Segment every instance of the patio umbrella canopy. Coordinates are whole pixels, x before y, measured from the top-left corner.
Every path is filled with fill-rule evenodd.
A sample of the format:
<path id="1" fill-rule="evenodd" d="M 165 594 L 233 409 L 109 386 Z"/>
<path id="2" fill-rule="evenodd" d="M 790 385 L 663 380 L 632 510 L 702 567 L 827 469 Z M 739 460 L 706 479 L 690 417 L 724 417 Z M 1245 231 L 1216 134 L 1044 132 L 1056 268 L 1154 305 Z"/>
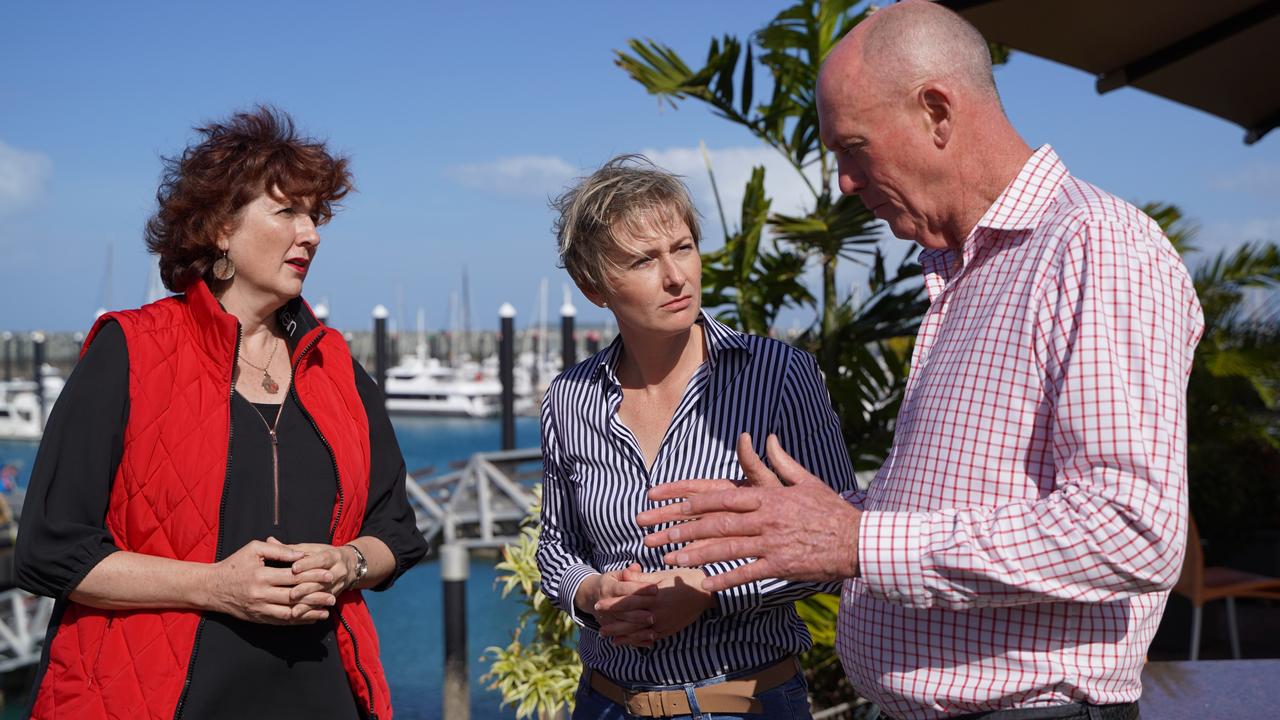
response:
<path id="1" fill-rule="evenodd" d="M 1280 122 L 1280 0 L 940 0 L 943 5 L 960 13 L 992 41 L 1095 74 L 1099 94 L 1130 86 L 1200 109 L 1237 124 L 1246 130 L 1245 142 L 1252 145 Z"/>

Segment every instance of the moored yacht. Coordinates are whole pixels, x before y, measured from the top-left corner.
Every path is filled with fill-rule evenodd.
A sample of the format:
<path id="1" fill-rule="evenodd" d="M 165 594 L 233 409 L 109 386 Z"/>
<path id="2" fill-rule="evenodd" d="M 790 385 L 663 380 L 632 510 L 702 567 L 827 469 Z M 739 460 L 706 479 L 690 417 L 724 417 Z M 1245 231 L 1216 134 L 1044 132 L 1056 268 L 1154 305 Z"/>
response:
<path id="1" fill-rule="evenodd" d="M 427 355 L 424 345 L 420 345 L 416 354 L 404 356 L 399 364 L 388 369 L 385 390 L 388 414 L 405 415 L 483 418 L 497 416 L 501 411 L 501 384 L 492 376 L 485 373 L 475 363 L 467 363 L 458 368 L 451 367 Z"/>
<path id="2" fill-rule="evenodd" d="M 16 380 L 0 381 L 0 439 L 40 439 L 44 424 L 64 384 L 64 380 L 53 365 L 45 364 L 41 366 L 41 380 L 43 387 L 44 400 L 42 408 L 38 398 L 36 382 L 32 380 Z"/>

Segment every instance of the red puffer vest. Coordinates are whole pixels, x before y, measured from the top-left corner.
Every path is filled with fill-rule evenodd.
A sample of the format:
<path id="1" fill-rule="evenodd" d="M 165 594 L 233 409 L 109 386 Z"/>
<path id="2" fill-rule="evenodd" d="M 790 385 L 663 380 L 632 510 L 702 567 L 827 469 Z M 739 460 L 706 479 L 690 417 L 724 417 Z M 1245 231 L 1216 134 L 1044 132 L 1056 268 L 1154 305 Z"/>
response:
<path id="1" fill-rule="evenodd" d="M 232 370 L 241 332 L 235 318 L 224 312 L 203 283 L 198 281 L 184 297 L 168 298 L 135 310 L 111 313 L 98 320 L 86 341 L 86 348 L 106 320 L 115 320 L 125 333 L 129 358 L 130 407 L 121 461 L 112 485 L 105 526 L 122 550 L 200 563 L 214 563 L 218 548 L 222 494 L 228 467 Z M 200 612 L 180 610 L 116 611 L 97 609 L 70 602 L 49 647 L 49 660 L 31 717 L 38 719 L 180 719 L 203 621 Z M 332 544 L 340 545 L 356 539 L 364 519 L 369 485 L 370 449 L 368 420 L 356 388 L 351 355 L 340 335 L 317 325 L 302 301 L 295 303 L 296 315 L 281 311 L 282 326 L 293 336 L 294 392 L 331 452 L 340 485 L 331 520 Z M 359 591 L 341 595 L 333 618 L 341 658 L 359 706 L 369 718 L 390 719 L 392 712 L 373 622 Z"/>

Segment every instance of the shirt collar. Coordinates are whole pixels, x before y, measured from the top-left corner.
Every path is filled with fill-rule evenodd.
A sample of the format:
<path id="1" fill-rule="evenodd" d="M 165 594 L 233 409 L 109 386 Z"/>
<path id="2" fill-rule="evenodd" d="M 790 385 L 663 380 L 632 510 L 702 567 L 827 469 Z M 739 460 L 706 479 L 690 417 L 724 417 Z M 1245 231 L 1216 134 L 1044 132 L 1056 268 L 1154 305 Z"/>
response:
<path id="1" fill-rule="evenodd" d="M 1047 209 L 1068 171 L 1050 145 L 1041 145 L 1026 162 L 1016 176 L 977 223 L 975 228 L 987 228 L 999 231 L 1008 231 L 1034 228 Z"/>
<path id="2" fill-rule="evenodd" d="M 1035 228 L 1048 209 L 1068 171 L 1050 145 L 1046 144 L 1036 150 L 975 225 L 964 241 L 961 253 L 957 255 L 949 248 L 923 250 L 918 257 L 925 274 L 941 277 L 945 281 L 969 264 L 979 249 L 979 245 L 993 240 L 1002 232 Z"/>
<path id="3" fill-rule="evenodd" d="M 707 355 L 707 363 L 712 369 L 716 367 L 721 356 L 725 352 L 744 351 L 750 353 L 750 348 L 743 333 L 737 331 L 712 317 L 705 309 L 701 308 L 697 323 L 703 326 Z M 603 376 L 617 385 L 616 368 L 621 358 L 623 342 L 620 332 L 605 350 L 600 362 L 593 373 L 596 378 Z"/>

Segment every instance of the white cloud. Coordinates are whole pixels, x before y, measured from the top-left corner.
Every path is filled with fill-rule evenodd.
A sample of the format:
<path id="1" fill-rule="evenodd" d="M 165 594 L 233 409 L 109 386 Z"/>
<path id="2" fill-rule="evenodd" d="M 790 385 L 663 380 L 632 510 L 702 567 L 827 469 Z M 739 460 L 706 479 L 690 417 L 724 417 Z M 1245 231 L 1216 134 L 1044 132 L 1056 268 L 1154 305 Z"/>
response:
<path id="1" fill-rule="evenodd" d="M 812 209 L 815 201 L 809 186 L 781 154 L 769 147 L 730 147 L 709 151 L 718 189 L 724 206 L 727 224 L 734 229 L 740 226 L 741 206 L 746 184 L 754 167 L 765 166 L 765 195 L 771 199 L 770 213 L 801 215 Z M 708 248 L 720 247 L 719 216 L 705 162 L 698 148 L 670 148 L 658 150 L 647 150 L 643 153 L 658 165 L 683 176 L 703 217 L 703 235 Z M 837 273 L 837 283 L 841 293 L 861 291 L 866 278 L 866 269 L 854 263 L 842 262 Z M 886 241 L 881 247 L 889 254 L 886 261 L 893 268 L 909 245 L 892 239 L 887 226 L 877 220 Z M 821 286 L 821 268 L 814 262 L 804 275 L 803 280 L 816 294 Z M 819 167 L 809 167 L 805 175 L 814 188 L 821 188 Z"/>
<path id="2" fill-rule="evenodd" d="M 528 155 L 500 158 L 492 162 L 452 166 L 445 171 L 446 176 L 469 188 L 503 194 L 545 197 L 558 194 L 569 180 L 577 173 L 574 167 L 559 157 Z"/>
<path id="3" fill-rule="evenodd" d="M 797 214 L 813 204 L 812 194 L 797 172 L 777 151 L 766 147 L 728 147 L 709 150 L 716 180 L 730 226 L 738 226 L 744 189 L 754 167 L 762 164 L 766 169 L 766 193 L 772 200 L 771 211 Z M 446 176 L 469 188 L 503 194 L 545 197 L 557 195 L 576 177 L 590 172 L 594 168 L 577 168 L 559 156 L 528 155 L 499 158 L 491 162 L 452 166 L 445 171 Z M 657 165 L 683 177 L 709 229 L 714 231 L 719 225 L 719 217 L 705 162 L 698 147 L 645 148 L 642 153 Z M 811 167 L 807 176 L 817 186 L 819 171 Z"/>
<path id="4" fill-rule="evenodd" d="M 34 204 L 43 194 L 46 183 L 51 174 L 52 164 L 48 157 L 39 153 L 20 150 L 12 147 L 0 141 L 0 214 L 16 211 Z"/>
<path id="5" fill-rule="evenodd" d="M 770 213 L 801 215 L 812 209 L 815 201 L 811 190 L 787 160 L 769 147 L 729 147 L 709 151 L 718 189 L 725 209 L 727 223 L 733 228 L 740 226 L 741 206 L 746 184 L 754 167 L 765 166 L 765 194 L 771 199 Z M 698 148 L 645 149 L 644 154 L 658 165 L 683 176 L 703 217 L 703 234 L 707 248 L 720 247 L 719 217 L 705 162 Z M 866 267 L 843 260 L 838 266 L 836 281 L 839 295 L 865 294 Z M 786 309 L 779 314 L 776 325 L 780 329 L 798 330 L 809 326 L 816 319 L 811 309 Z M 880 247 L 887 253 L 886 262 L 891 271 L 912 244 L 894 239 L 882 221 L 875 221 L 881 227 L 884 239 Z M 822 268 L 814 261 L 802 277 L 802 282 L 816 295 L 821 296 Z M 819 168 L 811 166 L 806 174 L 814 188 L 821 187 Z"/>
<path id="6" fill-rule="evenodd" d="M 1269 200 L 1280 196 L 1280 164 L 1258 162 L 1239 169 L 1231 174 L 1219 176 L 1213 179 L 1210 184 L 1213 189 L 1231 192 L 1244 192 Z"/>
<path id="7" fill-rule="evenodd" d="M 740 225 L 741 205 L 746 184 L 756 166 L 765 166 L 765 194 L 771 199 L 770 212 L 801 215 L 813 207 L 815 201 L 809 185 L 780 153 L 766 146 L 733 146 L 708 150 L 729 227 L 735 229 Z M 491 193 L 546 197 L 557 195 L 575 178 L 590 173 L 595 167 L 577 167 L 559 156 L 513 156 L 482 163 L 454 166 L 446 169 L 446 175 L 463 186 Z M 641 153 L 660 167 L 682 176 L 703 219 L 703 236 L 706 249 L 721 247 L 720 219 L 702 151 L 696 147 L 645 148 Z M 837 286 L 842 297 L 849 293 L 865 293 L 866 267 L 842 261 L 837 273 Z M 883 232 L 887 264 L 892 269 L 911 246 L 908 242 L 894 240 L 882 221 L 877 221 Z M 777 321 L 780 328 L 804 328 L 815 320 L 812 310 L 789 309 L 781 313 Z M 801 281 L 817 294 L 821 286 L 821 269 L 812 262 Z M 820 171 L 812 166 L 805 174 L 814 187 L 821 187 Z"/>
<path id="8" fill-rule="evenodd" d="M 765 194 L 772 200 L 770 211 L 797 215 L 812 207 L 815 199 L 803 179 L 780 153 L 768 147 L 730 147 L 708 151 L 728 224 L 732 228 L 739 227 L 742 201 L 746 184 L 754 167 L 765 166 Z M 683 176 L 696 204 L 704 217 L 705 235 L 715 238 L 719 224 L 719 216 L 705 161 L 700 150 L 694 146 L 662 149 L 648 149 L 642 152 L 658 166 Z M 814 187 L 820 187 L 819 171 L 813 166 L 807 174 Z"/>

